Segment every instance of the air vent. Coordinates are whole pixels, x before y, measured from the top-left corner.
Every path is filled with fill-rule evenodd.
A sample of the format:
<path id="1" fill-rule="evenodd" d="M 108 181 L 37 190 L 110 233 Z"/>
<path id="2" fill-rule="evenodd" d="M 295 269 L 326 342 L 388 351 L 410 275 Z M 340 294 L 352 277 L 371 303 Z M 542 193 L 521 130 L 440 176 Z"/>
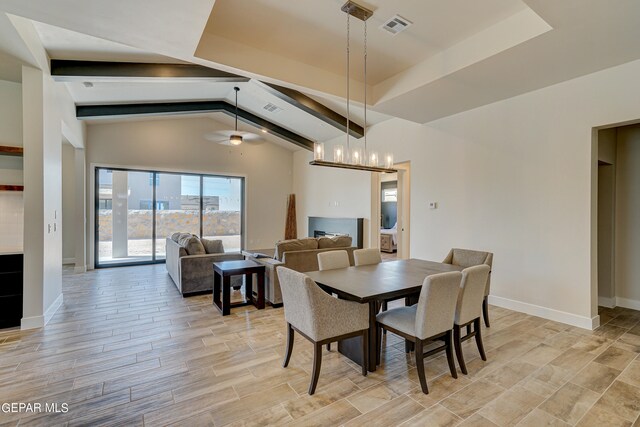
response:
<path id="1" fill-rule="evenodd" d="M 412 22 L 404 18 L 399 15 L 395 15 L 385 22 L 380 28 L 386 31 L 392 35 L 396 35 L 404 30 L 410 26 Z"/>
<path id="2" fill-rule="evenodd" d="M 282 109 L 271 103 L 267 103 L 263 108 L 269 112 L 273 113 L 277 113 L 281 111 L 282 111 Z"/>

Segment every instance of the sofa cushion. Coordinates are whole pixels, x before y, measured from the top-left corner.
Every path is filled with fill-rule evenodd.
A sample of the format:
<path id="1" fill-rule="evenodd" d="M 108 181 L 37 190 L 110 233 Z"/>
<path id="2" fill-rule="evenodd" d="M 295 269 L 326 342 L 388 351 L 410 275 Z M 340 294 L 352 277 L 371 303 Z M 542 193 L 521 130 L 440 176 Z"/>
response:
<path id="1" fill-rule="evenodd" d="M 294 251 L 309 250 L 313 250 L 318 249 L 318 240 L 314 238 L 305 238 L 301 239 L 296 239 L 286 240 L 280 241 L 276 243 L 274 258 L 281 261 L 282 254 L 285 252 Z"/>
<path id="2" fill-rule="evenodd" d="M 206 254 L 205 248 L 202 243 L 198 237 L 191 235 L 181 237 L 178 244 L 185 249 L 188 255 L 199 255 Z"/>
<path id="3" fill-rule="evenodd" d="M 352 243 L 352 238 L 349 236 L 336 236 L 332 237 L 320 237 L 318 240 L 318 248 L 321 249 L 335 248 L 350 247 Z"/>
<path id="4" fill-rule="evenodd" d="M 217 254 L 224 253 L 224 248 L 222 240 L 216 239 L 209 239 L 201 238 L 200 240 L 203 245 L 205 250 L 207 254 Z"/>

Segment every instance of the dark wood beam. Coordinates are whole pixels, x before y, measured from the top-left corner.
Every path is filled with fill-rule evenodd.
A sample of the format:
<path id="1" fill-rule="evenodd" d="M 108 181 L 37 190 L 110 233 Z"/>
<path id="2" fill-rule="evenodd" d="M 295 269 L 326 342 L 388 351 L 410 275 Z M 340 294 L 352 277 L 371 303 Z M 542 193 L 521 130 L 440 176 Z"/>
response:
<path id="1" fill-rule="evenodd" d="M 11 156 L 23 156 L 23 147 L 15 146 L 0 146 L 0 155 Z"/>
<path id="2" fill-rule="evenodd" d="M 235 106 L 223 101 L 190 101 L 188 102 L 154 103 L 120 104 L 94 105 L 82 105 L 76 106 L 76 118 L 81 119 L 94 119 L 137 116 L 138 115 L 150 115 L 148 116 L 220 112 L 235 118 Z M 265 129 L 270 133 L 305 149 L 313 151 L 313 141 L 242 109 L 238 108 L 238 120 L 261 129 Z"/>
<path id="3" fill-rule="evenodd" d="M 138 78 L 165 78 L 204 79 L 225 82 L 247 82 L 249 78 L 215 69 L 193 64 L 174 64 L 119 62 L 93 61 L 83 61 L 52 59 L 50 64 L 52 77 L 57 81 L 68 81 L 88 79 Z"/>
<path id="4" fill-rule="evenodd" d="M 346 133 L 347 129 L 347 118 L 327 107 L 321 103 L 298 91 L 270 83 L 260 82 L 258 83 L 267 91 L 280 99 L 337 128 Z M 349 120 L 349 134 L 356 138 L 360 138 L 364 136 L 364 131 L 363 127 Z"/>

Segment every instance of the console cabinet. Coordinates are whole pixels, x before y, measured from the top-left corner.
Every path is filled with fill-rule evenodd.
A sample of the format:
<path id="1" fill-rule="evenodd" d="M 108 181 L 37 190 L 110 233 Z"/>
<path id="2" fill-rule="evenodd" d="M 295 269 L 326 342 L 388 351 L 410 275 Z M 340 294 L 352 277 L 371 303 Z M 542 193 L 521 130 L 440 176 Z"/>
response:
<path id="1" fill-rule="evenodd" d="M 23 313 L 23 254 L 8 254 L 4 255 L 0 254 L 0 328 L 6 328 L 20 326 Z"/>

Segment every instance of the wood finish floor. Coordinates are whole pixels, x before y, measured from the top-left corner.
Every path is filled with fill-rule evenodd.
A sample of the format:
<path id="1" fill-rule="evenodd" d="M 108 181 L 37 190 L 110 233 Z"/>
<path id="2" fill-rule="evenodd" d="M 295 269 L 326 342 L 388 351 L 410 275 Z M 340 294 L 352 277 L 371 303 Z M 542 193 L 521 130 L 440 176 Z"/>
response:
<path id="1" fill-rule="evenodd" d="M 64 277 L 64 304 L 46 328 L 30 332 L 0 331 L 0 403 L 16 402 L 68 403 L 69 412 L 54 414 L 0 414 L 0 425 L 103 425 L 256 426 L 260 425 L 475 426 L 567 426 L 640 425 L 640 313 L 624 309 L 602 310 L 603 327 L 591 332 L 492 306 L 492 328 L 483 330 L 488 361 L 482 363 L 472 342 L 464 346 L 470 375 L 451 378 L 443 355 L 426 361 L 430 395 L 422 395 L 412 357 L 405 354 L 403 342 L 391 333 L 387 334 L 382 368 L 362 378 L 358 366 L 334 351 L 325 353 L 316 395 L 306 395 L 312 363 L 312 347 L 305 339 L 297 338 L 289 369 L 280 368 L 286 332 L 282 309 L 236 308 L 224 319 L 211 304 L 211 295 L 182 299 L 162 265 L 102 270 Z"/>

